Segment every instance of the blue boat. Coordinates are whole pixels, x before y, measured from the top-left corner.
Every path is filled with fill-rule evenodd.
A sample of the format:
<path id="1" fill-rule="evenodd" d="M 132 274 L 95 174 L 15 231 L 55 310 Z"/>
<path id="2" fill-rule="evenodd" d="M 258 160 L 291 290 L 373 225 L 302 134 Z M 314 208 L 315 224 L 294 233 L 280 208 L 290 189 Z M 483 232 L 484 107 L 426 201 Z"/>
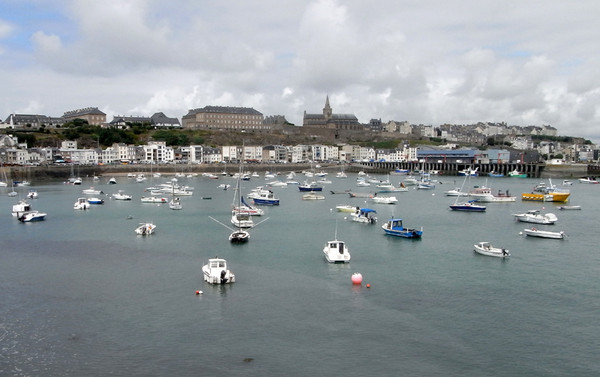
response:
<path id="1" fill-rule="evenodd" d="M 88 201 L 91 204 L 104 204 L 104 200 L 99 198 L 93 197 L 95 198 L 88 198 L 87 202 Z"/>
<path id="2" fill-rule="evenodd" d="M 450 206 L 451 209 L 457 211 L 481 212 L 484 212 L 486 209 L 486 207 L 482 205 L 476 204 L 476 200 L 471 200 L 471 201 L 459 203 L 456 203 Z"/>
<path id="3" fill-rule="evenodd" d="M 421 227 L 421 230 L 404 228 L 402 223 L 402 219 L 392 218 L 385 224 L 382 227 L 386 234 L 399 237 L 410 238 L 421 238 L 423 231 Z"/>
<path id="4" fill-rule="evenodd" d="M 273 192 L 269 190 L 260 190 L 262 191 L 258 192 L 256 196 L 252 197 L 254 204 L 259 205 L 279 205 L 280 200 L 277 197 L 276 199 Z"/>

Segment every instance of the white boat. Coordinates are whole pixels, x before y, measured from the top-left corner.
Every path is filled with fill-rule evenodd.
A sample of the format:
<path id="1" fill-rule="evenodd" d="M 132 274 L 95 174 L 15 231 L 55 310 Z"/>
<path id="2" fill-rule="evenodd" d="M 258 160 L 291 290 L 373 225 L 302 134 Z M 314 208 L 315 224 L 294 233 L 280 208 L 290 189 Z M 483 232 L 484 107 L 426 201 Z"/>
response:
<path id="1" fill-rule="evenodd" d="M 375 210 L 367 208 L 360 208 L 353 212 L 350 216 L 351 220 L 355 222 L 363 223 L 368 224 L 375 224 L 377 220 L 377 217 L 375 216 L 376 212 Z"/>
<path id="2" fill-rule="evenodd" d="M 169 208 L 173 210 L 180 210 L 183 208 L 179 197 L 173 197 L 169 203 Z"/>
<path id="3" fill-rule="evenodd" d="M 527 212 L 519 214 L 514 214 L 515 220 L 523 222 L 533 223 L 540 224 L 554 224 L 558 219 L 554 214 L 550 213 L 545 214 L 541 214 L 539 210 L 531 210 Z"/>
<path id="4" fill-rule="evenodd" d="M 563 206 L 559 206 L 558 209 L 561 210 L 581 210 L 581 206 L 577 205 L 565 205 Z"/>
<path id="5" fill-rule="evenodd" d="M 563 239 L 567 236 L 566 235 L 564 231 L 556 232 L 540 230 L 535 228 L 530 228 L 532 229 L 524 229 L 524 231 L 525 235 L 533 237 L 547 238 L 554 239 Z"/>
<path id="6" fill-rule="evenodd" d="M 148 197 L 141 197 L 140 199 L 142 203 L 167 203 L 168 201 L 169 200 L 165 197 L 160 197 L 150 196 Z"/>
<path id="7" fill-rule="evenodd" d="M 249 214 L 251 216 L 260 216 L 264 215 L 264 210 L 260 208 L 253 206 L 252 206 L 245 202 L 245 201 L 242 195 L 241 200 L 241 205 L 235 206 L 233 207 L 232 211 L 237 212 L 241 212 Z"/>
<path id="8" fill-rule="evenodd" d="M 244 243 L 248 241 L 250 237 L 250 233 L 249 232 L 245 230 L 240 228 L 241 229 L 233 230 L 232 232 L 229 236 L 229 241 L 233 243 Z"/>
<path id="9" fill-rule="evenodd" d="M 231 223 L 236 227 L 241 228 L 250 228 L 254 226 L 254 223 L 250 215 L 246 213 L 244 213 L 240 211 L 236 212 L 237 211 L 232 211 Z"/>
<path id="10" fill-rule="evenodd" d="M 235 282 L 235 275 L 228 269 L 226 260 L 219 258 L 213 258 L 208 260 L 208 263 L 202 267 L 202 271 L 204 280 L 205 281 L 210 284 L 226 284 Z"/>
<path id="11" fill-rule="evenodd" d="M 288 183 L 281 181 L 277 180 L 273 180 L 275 181 L 268 182 L 267 185 L 273 187 L 287 187 Z"/>
<path id="12" fill-rule="evenodd" d="M 369 187 L 371 184 L 370 183 L 362 179 L 357 181 L 357 186 L 362 187 Z"/>
<path id="13" fill-rule="evenodd" d="M 38 195 L 37 191 L 33 190 L 30 190 L 27 195 L 27 198 L 32 199 L 37 199 L 39 195 Z"/>
<path id="14" fill-rule="evenodd" d="M 471 196 L 476 198 L 477 202 L 496 203 L 516 202 L 516 197 L 509 194 L 508 189 L 505 193 L 500 191 L 495 195 L 491 193 L 472 195 Z"/>
<path id="15" fill-rule="evenodd" d="M 600 181 L 597 181 L 595 177 L 584 177 L 586 178 L 581 178 L 577 180 L 581 183 L 595 184 L 599 184 L 600 182 Z"/>
<path id="16" fill-rule="evenodd" d="M 46 213 L 41 212 L 34 210 L 33 211 L 19 212 L 17 215 L 17 219 L 22 222 L 28 222 L 43 221 L 47 215 Z"/>
<path id="17" fill-rule="evenodd" d="M 506 249 L 494 247 L 490 242 L 480 242 L 474 245 L 474 251 L 479 254 L 487 256 L 505 258 L 510 256 L 510 252 Z"/>
<path id="18" fill-rule="evenodd" d="M 358 208 L 360 207 L 349 205 L 339 205 L 335 207 L 338 212 L 353 213 L 361 208 Z"/>
<path id="19" fill-rule="evenodd" d="M 25 200 L 21 199 L 18 203 L 13 205 L 12 208 L 12 216 L 17 218 L 17 214 L 20 213 L 31 211 L 32 209 L 31 205 Z"/>
<path id="20" fill-rule="evenodd" d="M 82 193 L 88 195 L 99 195 L 104 193 L 100 190 L 95 189 L 93 186 L 87 189 L 82 190 Z"/>
<path id="21" fill-rule="evenodd" d="M 336 235 L 334 241 L 328 241 L 323 248 L 323 252 L 327 261 L 330 263 L 348 263 L 351 258 L 348 248 L 344 241 L 337 240 L 337 230 Z"/>
<path id="22" fill-rule="evenodd" d="M 416 185 L 418 184 L 418 180 L 414 177 L 412 176 L 408 176 L 401 182 L 403 183 L 407 186 L 412 185 Z"/>
<path id="23" fill-rule="evenodd" d="M 308 193 L 303 195 L 302 194 L 302 199 L 305 200 L 324 200 L 326 196 L 312 193 Z"/>
<path id="24" fill-rule="evenodd" d="M 121 189 L 117 193 L 113 194 L 112 193 L 112 198 L 116 200 L 132 200 L 132 196 L 124 193 Z"/>
<path id="25" fill-rule="evenodd" d="M 140 183 L 146 181 L 146 178 L 144 174 L 141 173 L 137 175 L 135 179 L 137 183 Z"/>
<path id="26" fill-rule="evenodd" d="M 112 177 L 108 180 L 108 184 L 116 184 L 117 182 L 115 178 L 116 177 Z"/>
<path id="27" fill-rule="evenodd" d="M 444 192 L 444 195 L 449 196 L 468 196 L 469 194 L 460 190 L 460 188 L 455 188 L 451 190 L 449 190 Z"/>
<path id="28" fill-rule="evenodd" d="M 154 233 L 156 229 L 156 225 L 152 223 L 140 223 L 140 227 L 139 225 L 135 230 L 135 234 L 144 236 L 146 235 L 150 235 Z"/>
<path id="29" fill-rule="evenodd" d="M 379 204 L 396 204 L 398 201 L 396 197 L 394 196 L 379 196 L 375 193 L 374 195 L 371 199 L 372 202 Z"/>
<path id="30" fill-rule="evenodd" d="M 87 199 L 88 198 L 78 198 L 78 199 L 74 204 L 73 208 L 76 210 L 86 210 L 90 208 L 90 204 Z"/>

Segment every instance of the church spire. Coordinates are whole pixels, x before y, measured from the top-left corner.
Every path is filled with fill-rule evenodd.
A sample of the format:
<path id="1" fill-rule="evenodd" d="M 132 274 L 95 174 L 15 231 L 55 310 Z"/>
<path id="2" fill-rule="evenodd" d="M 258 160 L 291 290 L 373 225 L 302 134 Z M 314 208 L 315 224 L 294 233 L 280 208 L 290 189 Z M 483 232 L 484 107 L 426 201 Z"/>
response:
<path id="1" fill-rule="evenodd" d="M 327 94 L 325 106 L 323 109 L 323 115 L 326 121 L 332 118 L 332 110 L 330 106 L 329 101 L 328 95 Z"/>

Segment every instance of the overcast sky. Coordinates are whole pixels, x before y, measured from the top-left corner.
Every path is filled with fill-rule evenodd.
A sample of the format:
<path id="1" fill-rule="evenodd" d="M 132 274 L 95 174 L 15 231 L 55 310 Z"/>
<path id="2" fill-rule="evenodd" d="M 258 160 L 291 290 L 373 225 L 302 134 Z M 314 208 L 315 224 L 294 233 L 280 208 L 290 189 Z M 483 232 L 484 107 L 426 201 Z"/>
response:
<path id="1" fill-rule="evenodd" d="M 150 115 L 159 111 L 179 119 L 191 109 L 211 105 L 252 107 L 266 115 L 283 115 L 291 122 L 301 126 L 303 113 L 321 113 L 327 94 L 334 113 L 354 113 L 363 124 L 374 118 L 426 124 L 471 124 L 479 121 L 504 122 L 510 125 L 552 125 L 563 135 L 582 136 L 600 143 L 600 1 L 449 0 L 256 0 L 187 0 L 175 1 L 111 0 L 95 1 L 4 0 L 0 1 L 0 115 L 4 121 L 11 112 L 60 116 L 66 111 L 93 106 L 105 112 L 109 121 L 116 115 Z"/>

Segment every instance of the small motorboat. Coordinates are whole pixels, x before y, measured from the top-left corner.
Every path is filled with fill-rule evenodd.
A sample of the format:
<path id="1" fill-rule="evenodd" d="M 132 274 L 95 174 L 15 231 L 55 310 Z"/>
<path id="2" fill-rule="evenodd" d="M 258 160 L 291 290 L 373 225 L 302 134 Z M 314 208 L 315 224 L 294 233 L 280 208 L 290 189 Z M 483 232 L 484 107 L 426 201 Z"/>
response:
<path id="1" fill-rule="evenodd" d="M 577 205 L 566 205 L 564 206 L 559 206 L 558 209 L 561 210 L 581 210 L 581 206 Z"/>
<path id="2" fill-rule="evenodd" d="M 375 224 L 377 221 L 377 217 L 375 216 L 376 212 L 374 209 L 364 208 L 359 208 L 355 210 L 355 212 L 350 215 L 352 221 L 367 224 Z"/>
<path id="3" fill-rule="evenodd" d="M 450 205 L 450 209 L 457 211 L 478 212 L 485 212 L 486 210 L 486 206 L 481 205 L 477 204 L 475 200 L 471 200 L 471 201 L 464 202 L 460 203 L 461 202 L 456 202 L 452 205 Z"/>
<path id="4" fill-rule="evenodd" d="M 516 220 L 522 222 L 550 225 L 555 223 L 558 219 L 555 214 L 549 213 L 545 214 L 541 214 L 539 210 L 531 210 L 527 212 L 519 214 L 514 214 Z"/>
<path id="5" fill-rule="evenodd" d="M 169 208 L 173 210 L 182 210 L 183 208 L 180 198 L 176 197 L 174 197 L 169 203 Z"/>
<path id="6" fill-rule="evenodd" d="M 112 177 L 108 180 L 108 184 L 116 184 L 117 182 L 115 177 Z"/>
<path id="7" fill-rule="evenodd" d="M 30 211 L 24 212 L 17 214 L 17 219 L 22 222 L 28 222 L 43 221 L 47 215 L 46 213 L 41 212 L 34 210 Z"/>
<path id="8" fill-rule="evenodd" d="M 229 241 L 233 243 L 244 243 L 248 241 L 250 237 L 250 236 L 249 232 L 243 229 L 239 228 L 239 229 L 232 231 L 232 232 L 229 237 Z"/>
<path id="9" fill-rule="evenodd" d="M 474 251 L 479 254 L 487 256 L 505 258 L 510 256 L 509 250 L 503 248 L 499 248 L 495 247 L 489 242 L 484 241 L 474 245 Z"/>
<path id="10" fill-rule="evenodd" d="M 116 200 L 132 200 L 132 196 L 124 193 L 121 189 L 117 193 L 113 194 L 112 193 L 112 198 Z"/>
<path id="11" fill-rule="evenodd" d="M 30 190 L 27 195 L 27 198 L 32 199 L 37 199 L 39 195 L 38 196 L 38 192 L 34 190 Z"/>
<path id="12" fill-rule="evenodd" d="M 323 248 L 323 252 L 325 255 L 326 260 L 330 263 L 348 263 L 351 258 L 348 248 L 344 241 L 338 241 L 336 235 L 335 240 L 327 242 Z"/>
<path id="13" fill-rule="evenodd" d="M 135 230 L 136 235 L 140 235 L 144 236 L 153 234 L 156 228 L 156 225 L 152 223 L 140 223 L 140 227 L 139 225 Z"/>
<path id="14" fill-rule="evenodd" d="M 87 199 L 88 198 L 78 198 L 78 200 L 74 203 L 74 207 L 72 207 L 76 210 L 86 210 L 90 208 L 90 204 Z"/>
<path id="15" fill-rule="evenodd" d="M 90 188 L 82 190 L 82 193 L 88 195 L 99 195 L 104 193 L 100 190 L 95 189 L 94 187 L 90 187 Z"/>
<path id="16" fill-rule="evenodd" d="M 205 281 L 210 284 L 229 284 L 235 282 L 235 275 L 227 268 L 227 264 L 226 260 L 221 258 L 215 257 L 216 258 L 209 259 L 207 264 L 202 267 L 202 271 L 204 280 Z"/>
<path id="17" fill-rule="evenodd" d="M 352 213 L 360 209 L 359 207 L 350 205 L 339 205 L 335 207 L 338 212 Z"/>
<path id="18" fill-rule="evenodd" d="M 383 204 L 396 204 L 398 201 L 396 197 L 394 196 L 377 196 L 377 194 L 375 194 L 371 199 L 372 203 Z"/>
<path id="19" fill-rule="evenodd" d="M 304 194 L 302 197 L 303 200 L 324 200 L 325 198 L 325 196 L 312 193 L 306 193 L 308 194 Z"/>
<path id="20" fill-rule="evenodd" d="M 404 228 L 403 225 L 402 219 L 396 218 L 392 218 L 382 226 L 382 228 L 386 235 L 390 235 L 395 236 L 406 238 L 421 238 L 423 231 L 423 227 L 419 230 L 415 229 Z"/>
<path id="21" fill-rule="evenodd" d="M 104 200 L 97 197 L 91 197 L 93 198 L 88 198 L 87 200 L 90 204 L 94 204 L 99 205 L 104 204 Z"/>
<path id="22" fill-rule="evenodd" d="M 541 230 L 535 228 L 532 228 L 528 229 L 524 229 L 523 233 L 528 236 L 535 237 L 543 238 L 558 239 L 563 239 L 567 236 L 566 235 L 564 231 L 556 232 Z"/>
<path id="23" fill-rule="evenodd" d="M 168 201 L 169 200 L 165 197 L 158 197 L 150 196 L 148 197 L 141 197 L 140 199 L 142 203 L 167 203 Z"/>

